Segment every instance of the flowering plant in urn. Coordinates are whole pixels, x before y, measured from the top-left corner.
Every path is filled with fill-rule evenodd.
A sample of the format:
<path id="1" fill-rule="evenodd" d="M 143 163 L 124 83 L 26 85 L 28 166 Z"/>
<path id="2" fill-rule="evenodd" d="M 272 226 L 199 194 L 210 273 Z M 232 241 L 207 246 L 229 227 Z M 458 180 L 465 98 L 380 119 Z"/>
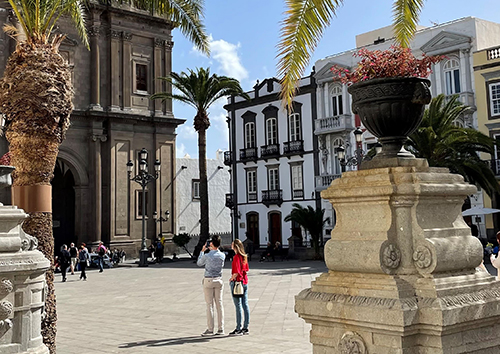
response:
<path id="1" fill-rule="evenodd" d="M 331 69 L 335 77 L 339 79 L 342 83 L 350 85 L 348 90 L 352 97 L 352 111 L 359 116 L 364 125 L 370 133 L 377 137 L 382 145 L 382 151 L 375 158 L 403 157 L 408 158 L 414 158 L 414 156 L 403 148 L 408 136 L 418 127 L 421 122 L 425 106 L 431 99 L 429 87 L 431 82 L 425 78 L 430 75 L 432 66 L 442 60 L 443 56 L 429 56 L 423 55 L 421 59 L 417 59 L 409 48 L 403 48 L 399 46 L 392 46 L 387 50 L 380 50 L 370 51 L 365 48 L 359 50 L 353 56 L 361 58 L 353 70 L 335 66 Z"/>

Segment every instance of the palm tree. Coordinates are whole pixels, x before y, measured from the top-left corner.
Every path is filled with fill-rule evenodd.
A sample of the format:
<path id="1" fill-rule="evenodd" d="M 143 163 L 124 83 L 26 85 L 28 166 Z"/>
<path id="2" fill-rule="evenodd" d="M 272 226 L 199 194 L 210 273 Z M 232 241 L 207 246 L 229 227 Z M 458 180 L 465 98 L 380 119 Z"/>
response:
<path id="1" fill-rule="evenodd" d="M 290 107 L 297 88 L 297 83 L 303 75 L 305 69 L 324 31 L 329 25 L 331 20 L 336 14 L 337 8 L 343 4 L 343 0 L 285 0 L 287 6 L 286 17 L 282 24 L 280 41 L 278 45 L 278 76 L 282 78 L 281 96 L 285 107 Z M 408 47 L 410 41 L 415 31 L 424 0 L 394 0 L 393 7 L 393 26 L 397 43 L 404 47 Z"/>
<path id="2" fill-rule="evenodd" d="M 196 71 L 189 69 L 188 73 L 182 72 L 179 74 L 173 73 L 168 77 L 160 78 L 173 86 L 180 93 L 173 93 L 165 92 L 152 95 L 150 99 L 160 99 L 164 100 L 171 99 L 179 101 L 192 106 L 196 111 L 196 115 L 194 118 L 194 127 L 198 134 L 199 169 L 200 187 L 200 238 L 194 252 L 196 258 L 199 254 L 201 249 L 209 237 L 209 209 L 206 156 L 206 130 L 210 127 L 210 122 L 207 111 L 214 102 L 221 98 L 233 95 L 241 96 L 247 99 L 251 98 L 243 91 L 238 80 L 231 78 L 214 74 L 210 75 L 210 68 L 197 68 Z"/>
<path id="3" fill-rule="evenodd" d="M 46 273 L 47 291 L 45 308 L 46 314 L 42 322 L 42 333 L 44 341 L 51 353 L 55 353 L 56 317 L 56 305 L 53 281 L 54 277 L 53 259 L 54 247 L 52 228 L 51 181 L 59 148 L 70 124 L 69 118 L 72 111 L 73 90 L 70 79 L 70 68 L 59 53 L 59 47 L 64 38 L 63 34 L 54 34 L 53 30 L 61 16 L 68 17 L 76 28 L 84 45 L 88 47 L 85 19 L 85 0 L 8 0 L 17 19 L 18 26 L 8 25 L 4 29 L 18 41 L 16 48 L 10 57 L 0 84 L 0 108 L 5 117 L 6 137 L 10 144 L 11 164 L 17 168 L 13 173 L 13 187 L 14 195 L 24 195 L 29 202 L 23 206 L 30 217 L 23 224 L 24 231 L 38 238 L 38 247 L 51 262 L 52 266 Z M 201 19 L 203 12 L 203 0 L 144 0 L 143 6 L 155 10 L 157 14 L 162 14 L 191 39 L 198 48 L 208 54 L 208 41 Z"/>
<path id="4" fill-rule="evenodd" d="M 490 197 L 496 192 L 500 191 L 499 184 L 489 165 L 480 159 L 479 152 L 490 154 L 494 153 L 495 140 L 474 129 L 456 126 L 454 122 L 470 108 L 460 102 L 457 95 L 447 99 L 445 95 L 440 94 L 432 100 L 425 112 L 421 126 L 409 138 L 408 149 L 418 157 L 427 159 L 431 167 L 448 167 L 451 172 L 461 174 L 468 182 L 480 185 Z"/>
<path id="5" fill-rule="evenodd" d="M 324 227 L 324 225 L 331 219 L 327 218 L 324 218 L 325 209 L 318 208 L 314 209 L 312 206 L 308 205 L 306 209 L 299 204 L 294 202 L 293 208 L 290 214 L 285 217 L 284 221 L 286 222 L 291 221 L 295 222 L 301 226 L 310 233 L 311 239 L 315 252 L 315 259 L 321 259 L 320 250 L 320 242 Z"/>

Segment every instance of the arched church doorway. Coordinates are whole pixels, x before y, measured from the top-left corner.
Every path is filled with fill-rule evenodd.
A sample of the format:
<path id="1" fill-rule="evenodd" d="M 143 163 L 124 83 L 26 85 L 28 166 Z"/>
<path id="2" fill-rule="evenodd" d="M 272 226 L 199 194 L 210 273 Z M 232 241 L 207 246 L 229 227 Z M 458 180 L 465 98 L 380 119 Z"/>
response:
<path id="1" fill-rule="evenodd" d="M 61 160 L 57 158 L 56 166 L 54 172 L 54 177 L 52 181 L 52 197 L 53 219 L 53 232 L 55 243 L 55 254 L 57 255 L 63 243 L 69 246 L 70 242 L 79 243 L 75 236 L 75 182 L 73 174 L 67 165 Z"/>

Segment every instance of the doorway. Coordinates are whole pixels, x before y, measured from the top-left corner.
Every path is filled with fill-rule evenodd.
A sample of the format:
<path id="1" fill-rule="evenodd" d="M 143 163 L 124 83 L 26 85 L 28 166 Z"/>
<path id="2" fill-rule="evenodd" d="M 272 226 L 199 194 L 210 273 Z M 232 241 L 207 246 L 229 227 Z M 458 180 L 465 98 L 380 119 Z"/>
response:
<path id="1" fill-rule="evenodd" d="M 246 237 L 254 243 L 255 247 L 259 247 L 260 245 L 259 224 L 259 214 L 255 212 L 252 212 L 247 214 L 246 219 L 247 217 L 247 228 Z"/>
<path id="2" fill-rule="evenodd" d="M 53 224 L 54 247 L 54 251 L 57 256 L 62 245 L 65 244 L 69 247 L 70 243 L 79 244 L 75 236 L 75 183 L 73 174 L 69 168 L 58 158 L 54 172 L 54 177 L 51 183 L 52 187 Z"/>
<path id="3" fill-rule="evenodd" d="M 276 242 L 280 242 L 282 245 L 281 224 L 281 213 L 279 212 L 272 212 L 268 214 L 269 226 L 269 240 L 273 246 L 274 246 Z"/>

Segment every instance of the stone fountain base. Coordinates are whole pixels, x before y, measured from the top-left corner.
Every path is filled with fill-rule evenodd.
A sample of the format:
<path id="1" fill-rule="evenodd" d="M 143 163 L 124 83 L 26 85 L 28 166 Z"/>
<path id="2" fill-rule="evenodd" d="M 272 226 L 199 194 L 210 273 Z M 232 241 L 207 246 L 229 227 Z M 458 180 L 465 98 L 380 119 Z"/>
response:
<path id="1" fill-rule="evenodd" d="M 475 270 L 482 260 L 482 246 L 478 239 L 472 236 L 461 215 L 461 207 L 466 196 L 475 192 L 475 187 L 464 182 L 461 176 L 448 173 L 445 169 L 429 168 L 425 160 L 395 160 L 386 168 L 374 161 L 371 167 L 381 167 L 345 173 L 322 193 L 322 197 L 330 200 L 337 213 L 337 224 L 325 248 L 325 258 L 329 271 L 316 279 L 310 289 L 303 290 L 296 298 L 296 312 L 312 325 L 311 338 L 315 354 L 337 353 L 348 354 L 385 354 L 500 353 L 500 283 L 487 273 Z"/>

